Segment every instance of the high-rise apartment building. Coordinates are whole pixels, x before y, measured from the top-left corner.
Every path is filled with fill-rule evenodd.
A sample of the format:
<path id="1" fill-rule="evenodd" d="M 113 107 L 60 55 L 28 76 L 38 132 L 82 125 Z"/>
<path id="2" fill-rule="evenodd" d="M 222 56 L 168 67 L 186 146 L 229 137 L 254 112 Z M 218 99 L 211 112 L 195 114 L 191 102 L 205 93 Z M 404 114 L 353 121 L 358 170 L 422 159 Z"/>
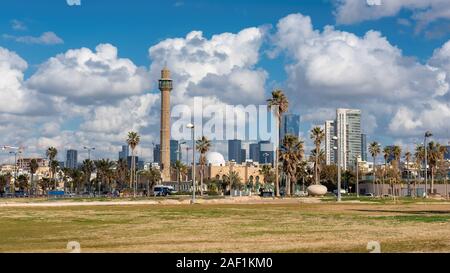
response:
<path id="1" fill-rule="evenodd" d="M 153 152 L 153 162 L 156 163 L 160 164 L 161 162 L 161 156 L 160 158 L 161 152 L 161 148 L 160 144 L 156 144 L 154 147 Z"/>
<path id="2" fill-rule="evenodd" d="M 78 167 L 77 156 L 78 153 L 77 150 L 67 150 L 66 159 L 65 167 L 72 169 L 76 169 Z"/>
<path id="3" fill-rule="evenodd" d="M 126 160 L 129 155 L 129 146 L 127 145 L 122 145 L 122 149 L 119 153 L 119 159 L 124 159 Z"/>
<path id="4" fill-rule="evenodd" d="M 262 141 L 260 142 L 259 143 L 259 163 L 262 164 L 274 164 L 274 144 L 268 141 Z"/>
<path id="5" fill-rule="evenodd" d="M 280 125 L 281 132 L 280 137 L 280 143 L 282 143 L 284 136 L 288 134 L 293 135 L 298 137 L 300 132 L 300 116 L 296 114 L 292 114 L 286 113 L 287 114 L 283 114 L 282 121 Z"/>
<path id="6" fill-rule="evenodd" d="M 361 160 L 367 162 L 368 154 L 367 156 L 368 151 L 367 146 L 367 138 L 366 134 L 361 134 Z"/>
<path id="7" fill-rule="evenodd" d="M 336 114 L 336 131 L 338 139 L 338 156 L 341 163 L 341 167 L 345 170 L 354 165 L 357 159 L 357 158 L 361 156 L 361 110 L 355 109 L 346 109 L 338 108 Z"/>
<path id="8" fill-rule="evenodd" d="M 259 145 L 258 143 L 254 143 L 249 145 L 249 159 L 250 159 L 254 162 L 259 162 L 259 154 L 260 148 L 259 150 Z"/>
<path id="9" fill-rule="evenodd" d="M 332 137 L 336 136 L 336 130 L 335 121 L 331 120 L 327 120 L 329 121 L 325 121 L 324 129 L 325 133 L 325 149 L 326 165 L 331 165 L 336 163 L 336 152 L 334 149 L 335 145 L 336 147 L 336 141 L 332 139 L 334 138 Z"/>
<path id="10" fill-rule="evenodd" d="M 241 140 L 234 139 L 236 140 L 229 140 L 228 143 L 228 160 L 231 161 L 235 161 L 237 164 L 241 164 L 242 163 L 241 156 L 242 144 Z"/>

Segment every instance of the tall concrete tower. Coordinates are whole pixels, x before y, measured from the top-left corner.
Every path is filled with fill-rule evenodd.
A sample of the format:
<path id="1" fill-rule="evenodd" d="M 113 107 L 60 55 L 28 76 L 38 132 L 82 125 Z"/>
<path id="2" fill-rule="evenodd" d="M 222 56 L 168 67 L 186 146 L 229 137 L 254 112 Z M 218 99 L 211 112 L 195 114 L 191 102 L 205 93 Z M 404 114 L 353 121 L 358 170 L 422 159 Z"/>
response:
<path id="1" fill-rule="evenodd" d="M 170 78 L 170 71 L 165 67 L 161 72 L 161 78 L 159 81 L 159 88 L 161 92 L 161 122 L 160 141 L 161 157 L 160 155 L 162 173 L 162 177 L 163 181 L 171 181 L 170 172 L 170 93 L 173 88 L 172 80 Z"/>

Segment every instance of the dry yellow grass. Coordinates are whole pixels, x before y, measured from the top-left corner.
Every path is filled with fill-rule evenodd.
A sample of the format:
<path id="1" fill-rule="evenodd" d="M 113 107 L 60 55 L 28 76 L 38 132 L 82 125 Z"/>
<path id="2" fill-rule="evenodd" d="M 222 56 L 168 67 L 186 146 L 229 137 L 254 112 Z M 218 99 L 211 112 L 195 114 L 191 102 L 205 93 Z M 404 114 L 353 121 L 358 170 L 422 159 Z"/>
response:
<path id="1" fill-rule="evenodd" d="M 330 203 L 308 204 L 284 201 L 280 203 L 236 205 L 218 204 L 184 205 L 153 205 L 54 207 L 42 207 L 0 208 L 0 252 L 67 252 L 66 247 L 68 241 L 79 241 L 83 252 L 367 252 L 366 247 L 368 241 L 379 241 L 383 252 L 450 252 L 450 205 L 446 204 L 342 204 Z"/>

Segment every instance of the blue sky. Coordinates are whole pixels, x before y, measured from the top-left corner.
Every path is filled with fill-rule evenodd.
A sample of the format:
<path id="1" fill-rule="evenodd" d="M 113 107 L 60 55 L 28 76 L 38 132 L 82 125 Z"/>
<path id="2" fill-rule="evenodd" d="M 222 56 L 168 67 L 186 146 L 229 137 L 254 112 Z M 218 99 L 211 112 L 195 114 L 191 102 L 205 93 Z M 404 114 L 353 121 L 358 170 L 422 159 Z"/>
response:
<path id="1" fill-rule="evenodd" d="M 117 111 L 124 104 L 142 103 L 144 94 L 157 93 L 153 81 L 159 64 L 157 56 L 149 56 L 149 49 L 158 47 L 170 53 L 170 49 L 164 47 L 174 38 L 187 39 L 186 35 L 196 30 L 203 31 L 202 39 L 208 42 L 212 40 L 212 36 L 227 33 L 238 34 L 243 30 L 255 27 L 266 31 L 258 40 L 258 58 L 237 66 L 260 80 L 265 96 L 275 87 L 282 87 L 292 99 L 293 111 L 300 113 L 305 120 L 301 125 L 304 138 L 311 126 L 328 118 L 335 107 L 349 107 L 362 108 L 366 115 L 369 140 L 378 140 L 386 144 L 395 143 L 410 145 L 420 140 L 416 133 L 426 128 L 428 119 L 434 120 L 427 104 L 441 109 L 445 116 L 449 108 L 448 92 L 438 88 L 449 81 L 445 76 L 448 70 L 445 44 L 450 38 L 449 18 L 417 19 L 424 10 L 432 14 L 437 10 L 450 9 L 450 5 L 441 0 L 411 1 L 395 0 L 401 8 L 397 10 L 389 4 L 368 8 L 366 4 L 356 5 L 360 10 L 349 9 L 346 5 L 358 0 L 344 0 L 339 2 L 332 0 L 267 0 L 263 1 L 251 0 L 181 0 L 157 1 L 81 0 L 81 5 L 68 5 L 66 0 L 44 0 L 38 1 L 6 0 L 1 3 L 0 16 L 0 47 L 15 53 L 28 64 L 28 69 L 20 69 L 24 75 L 23 90 L 31 90 L 46 100 L 51 100 L 57 104 L 45 106 L 47 110 L 60 107 L 70 107 L 70 113 L 55 111 L 52 118 L 45 117 L 37 118 L 42 110 L 24 111 L 18 114 L 13 111 L 0 110 L 0 114 L 11 115 L 19 120 L 31 115 L 36 118 L 34 126 L 45 127 L 45 133 L 34 132 L 30 141 L 27 128 L 16 128 L 17 135 L 6 136 L 4 141 L 25 143 L 36 150 L 47 144 L 64 145 L 61 135 L 77 131 L 82 132 L 71 140 L 87 145 L 100 137 L 112 145 L 102 151 L 105 156 L 114 155 L 120 147 L 118 138 L 101 135 L 90 128 L 92 124 L 106 126 L 100 112 Z M 373 99 L 366 91 L 358 92 L 359 87 L 348 83 L 355 81 L 352 71 L 343 75 L 346 81 L 333 83 L 334 78 L 318 83 L 316 75 L 311 74 L 320 55 L 303 56 L 301 52 L 311 50 L 306 43 L 298 46 L 284 43 L 284 37 L 276 24 L 294 13 L 311 19 L 311 27 L 320 34 L 308 38 L 324 46 L 322 50 L 326 50 L 331 36 L 351 34 L 360 40 L 362 49 L 355 49 L 354 57 L 361 53 L 369 55 L 362 62 L 379 58 L 380 64 L 367 64 L 368 72 L 385 66 L 401 73 L 391 77 L 400 79 L 382 92 L 385 96 L 381 98 L 377 97 L 376 87 L 372 86 Z M 85 47 L 94 52 L 98 44 L 110 44 L 118 50 L 118 58 L 129 59 L 135 67 L 142 67 L 144 71 L 135 76 L 141 80 L 142 73 L 148 73 L 151 83 L 144 82 L 138 87 L 133 86 L 129 90 L 119 90 L 117 99 L 105 101 L 96 99 L 106 90 L 84 90 L 90 96 L 75 97 L 71 94 L 62 94 L 55 90 L 55 82 L 43 76 L 54 75 L 46 70 L 49 59 L 63 53 Z M 158 137 L 154 122 L 143 122 L 132 126 L 152 135 L 144 141 L 144 154 Z M 157 98 L 147 96 L 148 108 L 143 111 L 149 114 L 157 113 Z M 195 82 L 194 87 L 187 87 L 188 79 L 180 98 L 202 88 L 202 82 Z M 448 129 L 437 124 L 436 134 L 441 141 L 448 137 Z M 309 26 L 298 16 L 290 22 L 295 32 L 302 25 Z M 381 32 L 379 39 L 363 36 L 369 31 Z M 335 29 L 330 36 L 322 31 L 327 24 Z M 376 49 L 367 53 L 365 47 L 370 47 L 370 41 L 377 42 Z M 295 34 L 300 44 L 307 34 L 300 31 Z M 391 91 L 394 98 L 399 90 L 405 93 L 396 101 L 388 96 Z M 229 98 L 215 94 L 218 101 L 230 103 Z M 174 69 L 175 79 L 187 73 Z M 231 77 L 232 72 L 217 73 L 218 77 Z M 430 63 L 438 70 L 429 73 L 427 68 Z M 385 114 L 377 105 L 387 104 Z M 12 125 L 0 124 L 0 129 L 6 130 Z M 419 94 L 439 89 L 436 94 Z M 359 66 L 346 60 L 350 68 Z M 428 100 L 417 103 L 418 98 L 432 98 Z M 308 93 L 317 94 L 315 99 L 308 97 Z M 331 64 L 339 66 L 339 61 L 333 59 Z M 127 101 L 131 96 L 137 96 L 133 102 Z M 423 120 L 419 117 L 419 113 L 429 117 Z M 339 90 L 340 94 L 330 93 L 330 90 Z M 275 57 L 269 57 L 274 51 L 278 52 Z M 320 114 L 314 113 L 315 109 L 320 109 Z M 296 67 L 287 72 L 289 66 Z M 410 102 L 407 97 L 417 99 Z M 118 129 L 109 133 L 117 134 Z M 421 23 L 424 27 L 417 29 Z M 36 79 L 30 80 L 34 74 Z M 384 38 L 388 44 L 383 44 Z"/>

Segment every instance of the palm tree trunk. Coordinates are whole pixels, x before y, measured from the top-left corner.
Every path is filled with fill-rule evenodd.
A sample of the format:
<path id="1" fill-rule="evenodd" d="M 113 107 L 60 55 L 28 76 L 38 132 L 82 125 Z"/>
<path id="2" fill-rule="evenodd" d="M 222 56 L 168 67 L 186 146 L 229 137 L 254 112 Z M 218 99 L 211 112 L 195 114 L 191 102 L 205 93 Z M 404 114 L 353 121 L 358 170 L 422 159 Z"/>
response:
<path id="1" fill-rule="evenodd" d="M 288 175 L 286 175 L 286 195 L 289 196 L 291 195 L 290 180 L 290 176 Z"/>
<path id="2" fill-rule="evenodd" d="M 434 167 L 432 167 L 431 170 L 431 185 L 430 190 L 431 196 L 434 192 L 434 175 L 435 177 L 434 172 Z"/>
<path id="3" fill-rule="evenodd" d="M 281 134 L 281 130 L 280 126 L 281 122 L 281 115 L 279 109 L 277 109 L 277 113 L 278 117 L 277 122 L 278 134 L 276 143 L 275 168 L 275 193 L 276 197 L 280 197 L 279 176 L 278 164 L 279 158 L 279 139 Z"/>
<path id="4" fill-rule="evenodd" d="M 202 164 L 200 175 L 200 195 L 203 196 L 203 185 L 204 169 L 204 165 Z"/>

